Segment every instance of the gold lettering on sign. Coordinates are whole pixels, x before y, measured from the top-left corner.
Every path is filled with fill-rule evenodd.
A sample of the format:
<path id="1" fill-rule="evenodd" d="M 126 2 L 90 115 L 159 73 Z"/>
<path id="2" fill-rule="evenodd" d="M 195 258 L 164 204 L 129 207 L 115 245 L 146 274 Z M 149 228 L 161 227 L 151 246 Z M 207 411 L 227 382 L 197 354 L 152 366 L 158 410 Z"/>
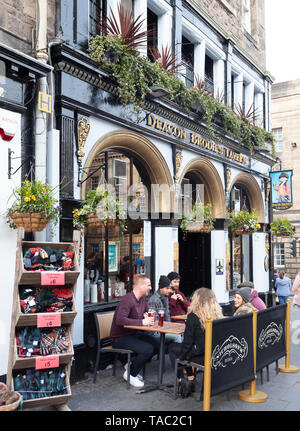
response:
<path id="1" fill-rule="evenodd" d="M 163 132 L 171 136 L 175 136 L 177 138 L 182 139 L 186 139 L 186 132 L 185 130 L 168 123 L 157 118 L 152 114 L 151 113 L 147 115 L 147 125 L 158 130 Z"/>

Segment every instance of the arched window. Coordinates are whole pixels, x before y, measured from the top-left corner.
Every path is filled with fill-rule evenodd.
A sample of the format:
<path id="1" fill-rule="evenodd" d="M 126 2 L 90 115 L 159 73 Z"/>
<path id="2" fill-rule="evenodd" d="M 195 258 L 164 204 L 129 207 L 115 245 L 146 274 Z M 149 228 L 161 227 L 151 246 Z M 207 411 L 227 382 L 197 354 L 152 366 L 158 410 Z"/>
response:
<path id="1" fill-rule="evenodd" d="M 239 235 L 237 236 L 231 235 L 230 246 L 230 258 L 231 266 L 229 274 L 229 285 L 232 289 L 236 288 L 238 284 L 244 281 L 253 281 L 252 256 L 252 235 Z M 251 211 L 250 202 L 245 190 L 240 184 L 235 184 L 232 188 L 230 196 L 230 211 L 235 211 L 246 210 Z"/>

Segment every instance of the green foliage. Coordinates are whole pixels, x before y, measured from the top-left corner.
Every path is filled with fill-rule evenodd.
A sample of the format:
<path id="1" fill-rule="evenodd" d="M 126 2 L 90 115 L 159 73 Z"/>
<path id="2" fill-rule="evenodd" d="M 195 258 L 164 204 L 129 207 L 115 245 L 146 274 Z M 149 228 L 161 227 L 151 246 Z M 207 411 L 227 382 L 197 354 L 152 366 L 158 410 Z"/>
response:
<path id="1" fill-rule="evenodd" d="M 275 219 L 274 219 L 272 223 L 270 225 L 271 231 L 274 235 L 283 236 L 288 236 L 293 237 L 295 234 L 295 228 L 288 219 L 287 217 L 279 217 Z"/>
<path id="2" fill-rule="evenodd" d="M 254 125 L 247 118 L 239 116 L 229 107 L 206 92 L 203 86 L 187 88 L 183 81 L 174 73 L 165 69 L 157 62 L 153 63 L 135 50 L 128 47 L 120 36 L 95 36 L 90 43 L 90 56 L 99 63 L 99 67 L 110 74 L 118 84 L 120 102 L 125 106 L 131 103 L 137 112 L 143 107 L 147 95 L 151 93 L 150 86 L 158 86 L 166 89 L 169 93 L 169 99 L 179 104 L 188 112 L 196 105 L 201 108 L 202 118 L 213 136 L 213 119 L 217 116 L 222 120 L 225 133 L 242 143 L 246 144 L 252 155 L 257 147 L 265 147 L 265 142 L 270 142 L 272 146 L 272 152 L 274 156 L 274 137 L 272 133 Z M 113 54 L 113 58 L 109 59 L 109 54 Z"/>
<path id="3" fill-rule="evenodd" d="M 258 222 L 258 217 L 255 211 L 249 212 L 251 211 L 244 210 L 240 210 L 242 211 L 232 212 L 230 215 L 230 223 L 231 229 L 234 233 L 237 229 L 241 229 L 241 230 L 246 232 L 250 230 L 255 232 L 261 228 L 260 224 Z"/>
<path id="4" fill-rule="evenodd" d="M 109 220 L 118 220 L 120 227 L 121 231 L 124 231 L 125 227 L 125 223 L 126 213 L 121 207 L 120 201 L 116 199 L 113 193 L 110 193 L 109 189 L 104 185 L 100 185 L 94 190 L 89 190 L 87 194 L 86 199 L 81 204 L 81 208 L 73 210 L 73 223 L 74 227 L 78 228 L 82 228 L 86 225 L 87 221 L 86 215 L 96 213 L 99 219 L 103 220 L 103 224 L 106 225 Z"/>
<path id="5" fill-rule="evenodd" d="M 212 206 L 211 204 L 204 205 L 200 202 L 201 203 L 195 203 L 192 208 L 191 212 L 184 215 L 181 222 L 180 227 L 185 235 L 188 229 L 188 225 L 191 223 L 197 222 L 201 222 L 205 223 L 209 225 L 211 231 L 214 227 L 215 218 L 213 217 L 211 212 Z"/>

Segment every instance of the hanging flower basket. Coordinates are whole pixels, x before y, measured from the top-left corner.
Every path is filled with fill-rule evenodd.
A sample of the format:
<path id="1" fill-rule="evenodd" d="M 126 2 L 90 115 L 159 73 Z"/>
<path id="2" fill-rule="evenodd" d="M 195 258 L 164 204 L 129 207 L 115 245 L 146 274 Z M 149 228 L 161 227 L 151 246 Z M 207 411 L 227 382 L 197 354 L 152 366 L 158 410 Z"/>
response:
<path id="1" fill-rule="evenodd" d="M 187 232 L 204 233 L 209 233 L 212 229 L 211 225 L 209 223 L 205 222 L 190 222 L 192 223 L 187 223 L 186 228 Z"/>
<path id="2" fill-rule="evenodd" d="M 21 183 L 21 186 L 13 190 L 12 197 L 16 199 L 8 209 L 6 215 L 7 222 L 12 229 L 15 229 L 20 227 L 24 228 L 25 232 L 39 232 L 45 229 L 45 228 L 49 222 L 51 224 L 50 235 L 53 235 L 53 229 L 60 217 L 61 206 L 59 206 L 58 202 L 54 197 L 56 187 L 52 188 L 49 184 L 34 180 L 32 181 L 26 180 Z"/>
<path id="3" fill-rule="evenodd" d="M 253 229 L 249 229 L 245 230 L 240 228 L 238 228 L 234 231 L 235 235 L 250 235 L 254 233 L 256 231 Z"/>
<path id="4" fill-rule="evenodd" d="M 236 235 L 249 235 L 255 232 L 261 228 L 261 226 L 258 222 L 258 217 L 255 211 L 242 210 L 240 211 L 234 212 L 230 214 L 230 221 L 231 231 Z"/>
<path id="5" fill-rule="evenodd" d="M 21 213 L 16 212 L 9 214 L 9 216 L 16 227 L 23 227 L 25 232 L 39 232 L 45 229 L 50 220 L 50 218 L 46 218 L 46 215 L 43 213 Z"/>
<path id="6" fill-rule="evenodd" d="M 295 234 L 295 225 L 294 227 L 288 219 L 289 218 L 283 217 L 285 218 L 276 218 L 271 224 L 270 223 L 271 233 L 277 237 L 293 237 Z"/>

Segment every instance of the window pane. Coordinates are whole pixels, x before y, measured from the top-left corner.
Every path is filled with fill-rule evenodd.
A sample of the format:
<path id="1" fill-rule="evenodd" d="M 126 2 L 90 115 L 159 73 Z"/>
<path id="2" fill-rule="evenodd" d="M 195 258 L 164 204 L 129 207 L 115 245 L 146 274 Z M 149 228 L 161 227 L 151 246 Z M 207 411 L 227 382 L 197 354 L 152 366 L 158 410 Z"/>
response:
<path id="1" fill-rule="evenodd" d="M 273 135 L 274 133 L 275 141 L 275 151 L 278 152 L 282 152 L 283 148 L 283 133 L 282 128 L 274 128 L 276 129 L 272 129 Z"/>
<path id="2" fill-rule="evenodd" d="M 275 244 L 274 245 L 274 266 L 277 267 L 284 267 L 285 265 L 285 260 L 284 247 L 284 243 L 277 243 Z"/>

